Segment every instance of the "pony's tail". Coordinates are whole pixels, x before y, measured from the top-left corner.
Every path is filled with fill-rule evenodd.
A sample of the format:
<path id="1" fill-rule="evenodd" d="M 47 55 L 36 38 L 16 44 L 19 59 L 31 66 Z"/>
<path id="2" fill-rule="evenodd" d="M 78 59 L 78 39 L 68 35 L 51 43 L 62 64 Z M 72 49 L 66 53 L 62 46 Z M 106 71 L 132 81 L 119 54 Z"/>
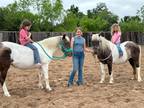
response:
<path id="1" fill-rule="evenodd" d="M 141 65 L 141 46 L 139 45 L 140 52 L 139 55 L 139 68 Z"/>

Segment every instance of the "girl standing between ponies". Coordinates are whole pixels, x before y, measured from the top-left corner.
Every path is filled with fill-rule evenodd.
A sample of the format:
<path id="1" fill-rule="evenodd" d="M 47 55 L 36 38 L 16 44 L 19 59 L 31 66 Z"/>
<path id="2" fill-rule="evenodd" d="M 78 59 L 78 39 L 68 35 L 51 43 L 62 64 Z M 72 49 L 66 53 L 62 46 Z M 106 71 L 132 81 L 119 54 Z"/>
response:
<path id="1" fill-rule="evenodd" d="M 121 30 L 119 25 L 115 23 L 115 24 L 112 25 L 111 30 L 112 40 L 111 38 L 112 43 L 116 44 L 117 47 L 119 52 L 119 57 L 122 57 L 123 56 L 123 52 L 120 46 L 121 41 L 120 43 L 121 37 Z"/>
<path id="2" fill-rule="evenodd" d="M 68 87 L 72 86 L 73 84 L 73 80 L 76 73 L 78 70 L 78 78 L 77 85 L 82 85 L 83 83 L 83 70 L 84 58 L 85 56 L 84 51 L 90 52 L 94 52 L 91 50 L 86 48 L 86 44 L 85 40 L 82 36 L 83 33 L 82 32 L 80 28 L 76 28 L 76 36 L 71 39 L 71 47 L 73 50 L 72 54 L 73 52 L 73 54 L 72 58 L 73 66 L 72 70 L 70 74 L 70 76 L 68 82 Z"/>
<path id="3" fill-rule="evenodd" d="M 37 48 L 32 44 L 33 42 L 33 40 L 31 38 L 31 33 L 29 31 L 32 25 L 32 24 L 29 20 L 25 19 L 26 20 L 23 20 L 20 26 L 19 36 L 19 40 L 20 44 L 28 47 L 32 49 L 33 50 L 34 58 L 34 63 L 36 67 L 41 67 L 40 56 Z"/>

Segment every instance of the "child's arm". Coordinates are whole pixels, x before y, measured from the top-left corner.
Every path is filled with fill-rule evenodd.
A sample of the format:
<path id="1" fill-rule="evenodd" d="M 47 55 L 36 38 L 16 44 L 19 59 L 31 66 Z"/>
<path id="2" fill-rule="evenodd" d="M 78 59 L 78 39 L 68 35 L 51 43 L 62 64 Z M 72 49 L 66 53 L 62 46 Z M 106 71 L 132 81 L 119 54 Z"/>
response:
<path id="1" fill-rule="evenodd" d="M 70 43 L 70 46 L 73 50 L 74 38 L 73 36 Z"/>
<path id="2" fill-rule="evenodd" d="M 86 52 L 90 52 L 93 53 L 94 51 L 93 50 L 86 47 L 86 43 L 84 41 L 84 49 Z"/>
<path id="3" fill-rule="evenodd" d="M 31 39 L 31 33 L 29 31 L 29 35 L 25 38 L 31 42 L 35 42 Z"/>

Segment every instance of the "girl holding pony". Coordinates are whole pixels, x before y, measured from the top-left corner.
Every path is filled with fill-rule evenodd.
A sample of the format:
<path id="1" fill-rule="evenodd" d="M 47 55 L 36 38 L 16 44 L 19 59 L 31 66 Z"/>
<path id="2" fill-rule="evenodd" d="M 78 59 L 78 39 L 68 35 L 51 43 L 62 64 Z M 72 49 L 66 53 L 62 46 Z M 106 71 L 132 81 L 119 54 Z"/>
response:
<path id="1" fill-rule="evenodd" d="M 73 53 L 72 59 L 73 61 L 73 68 L 70 74 L 69 80 L 68 83 L 68 87 L 73 85 L 73 80 L 76 73 L 78 70 L 78 78 L 77 85 L 82 85 L 83 83 L 83 70 L 84 58 L 85 56 L 84 51 L 90 52 L 94 52 L 91 50 L 86 48 L 86 44 L 85 40 L 82 36 L 83 32 L 82 34 L 81 28 L 76 28 L 76 36 L 71 39 L 71 47 L 73 50 L 72 54 Z"/>

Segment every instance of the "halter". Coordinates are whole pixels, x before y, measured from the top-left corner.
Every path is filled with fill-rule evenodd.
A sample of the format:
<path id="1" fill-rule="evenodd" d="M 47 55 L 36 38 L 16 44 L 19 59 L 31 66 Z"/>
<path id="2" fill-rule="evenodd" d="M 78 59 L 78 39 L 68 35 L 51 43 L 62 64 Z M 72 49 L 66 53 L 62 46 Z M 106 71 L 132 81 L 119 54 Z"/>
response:
<path id="1" fill-rule="evenodd" d="M 67 55 L 68 57 L 67 53 L 72 52 L 72 48 L 67 48 L 67 50 L 64 46 L 64 41 L 63 43 L 62 39 L 59 45 L 59 47 L 66 57 Z"/>
<path id="2" fill-rule="evenodd" d="M 65 59 L 68 55 L 67 54 L 68 52 L 72 52 L 72 49 L 71 48 L 65 49 L 64 47 L 64 43 L 61 41 L 59 45 L 58 45 L 62 52 L 63 52 L 63 56 L 58 57 L 56 56 L 52 56 L 52 57 L 48 54 L 44 48 L 40 43 L 36 42 L 41 48 L 47 56 L 49 58 L 52 60 L 58 60 Z"/>
<path id="3" fill-rule="evenodd" d="M 107 57 L 103 59 L 99 59 L 100 61 L 104 61 L 108 59 L 109 59 L 112 54 L 112 52 L 111 52 L 108 57 Z"/>
<path id="4" fill-rule="evenodd" d="M 112 50 L 111 52 L 106 58 L 102 59 L 100 59 L 100 61 L 104 61 L 110 58 L 112 54 Z"/>
<path id="5" fill-rule="evenodd" d="M 111 52 L 107 57 L 103 59 L 99 59 L 100 61 L 104 61 L 110 58 L 112 54 L 112 50 Z M 114 46 L 113 45 L 113 47 L 114 47 Z"/>

